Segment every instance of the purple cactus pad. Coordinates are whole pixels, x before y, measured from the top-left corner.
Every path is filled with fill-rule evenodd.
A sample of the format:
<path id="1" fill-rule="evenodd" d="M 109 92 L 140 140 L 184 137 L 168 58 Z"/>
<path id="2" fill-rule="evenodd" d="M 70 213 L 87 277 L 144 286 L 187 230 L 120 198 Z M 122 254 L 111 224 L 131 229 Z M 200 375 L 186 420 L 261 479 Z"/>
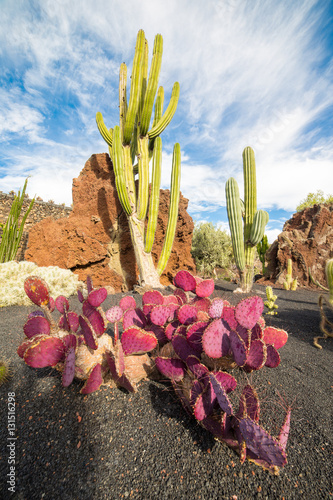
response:
<path id="1" fill-rule="evenodd" d="M 105 315 L 108 321 L 112 323 L 118 322 L 122 319 L 124 310 L 119 306 L 118 307 L 117 305 L 112 307 L 106 311 Z"/>
<path id="2" fill-rule="evenodd" d="M 126 296 L 122 298 L 119 303 L 119 307 L 124 311 L 128 310 L 129 309 L 133 309 L 137 308 L 135 299 L 131 296 Z"/>
<path id="3" fill-rule="evenodd" d="M 94 350 L 96 350 L 98 346 L 97 343 L 97 337 L 92 326 L 87 318 L 83 316 L 79 316 L 79 321 L 84 338 L 86 343 L 88 347 Z"/>
<path id="4" fill-rule="evenodd" d="M 64 345 L 61 339 L 54 337 L 46 337 L 44 336 L 35 340 L 32 345 L 25 350 L 24 356 L 24 360 L 26 364 L 34 368 L 43 368 L 49 366 L 54 366 L 62 360 L 64 353 Z"/>
<path id="5" fill-rule="evenodd" d="M 96 364 L 92 370 L 91 371 L 88 378 L 80 392 L 82 394 L 88 394 L 93 392 L 99 389 L 99 388 L 103 382 L 102 372 L 101 368 L 101 364 Z"/>
<path id="6" fill-rule="evenodd" d="M 182 305 L 177 311 L 177 315 L 178 319 L 182 324 L 187 325 L 196 321 L 198 313 L 198 311 L 194 305 L 186 304 Z"/>
<path id="7" fill-rule="evenodd" d="M 182 360 L 173 358 L 167 358 L 158 356 L 160 357 L 156 357 L 155 362 L 156 366 L 161 373 L 166 377 L 174 381 L 179 381 L 183 379 L 186 371 L 186 365 Z"/>
<path id="8" fill-rule="evenodd" d="M 55 301 L 55 305 L 58 311 L 62 314 L 69 310 L 69 302 L 67 298 L 61 295 L 57 297 Z"/>
<path id="9" fill-rule="evenodd" d="M 64 369 L 62 375 L 62 384 L 64 387 L 68 387 L 72 382 L 74 378 L 75 372 L 75 348 L 71 347 L 67 352 L 65 361 L 64 365 Z"/>
<path id="10" fill-rule="evenodd" d="M 214 280 L 212 279 L 207 279 L 201 281 L 196 285 L 195 292 L 198 297 L 208 297 L 213 293 L 215 286 Z"/>
<path id="11" fill-rule="evenodd" d="M 121 341 L 125 357 L 126 356 L 136 354 L 143 354 L 149 352 L 155 348 L 157 344 L 157 339 L 153 333 L 154 332 L 148 332 L 139 328 L 135 327 L 130 327 L 124 331 L 121 337 Z"/>
<path id="12" fill-rule="evenodd" d="M 87 298 L 88 302 L 94 307 L 98 307 L 106 300 L 107 296 L 107 290 L 104 288 L 100 288 L 90 292 Z"/>
<path id="13" fill-rule="evenodd" d="M 258 321 L 263 311 L 264 307 L 264 303 L 261 297 L 257 296 L 253 296 L 242 300 L 235 308 L 235 318 L 238 322 L 240 324 L 246 328 L 251 330 Z"/>
<path id="14" fill-rule="evenodd" d="M 214 319 L 205 330 L 202 337 L 202 342 L 203 348 L 206 354 L 210 357 L 216 359 L 220 358 L 224 356 L 228 355 L 230 347 L 230 342 L 229 337 L 230 331 L 223 322 L 219 319 Z"/>
<path id="15" fill-rule="evenodd" d="M 39 316 L 34 316 L 36 317 L 31 317 L 26 323 L 23 328 L 25 334 L 28 338 L 32 338 L 35 335 L 49 335 L 50 331 L 50 325 L 48 321 L 45 317 Z"/>
<path id="16" fill-rule="evenodd" d="M 286 331 L 272 327 L 266 327 L 263 331 L 263 339 L 266 344 L 269 344 L 275 347 L 275 349 L 279 349 L 284 346 L 288 339 L 288 334 Z"/>
<path id="17" fill-rule="evenodd" d="M 195 279 L 193 275 L 188 271 L 184 270 L 178 272 L 175 276 L 173 281 L 175 286 L 178 288 L 180 288 L 185 291 L 194 291 L 196 287 L 197 284 Z"/>
<path id="18" fill-rule="evenodd" d="M 222 410 L 230 416 L 233 412 L 232 406 L 230 401 L 229 400 L 225 390 L 221 384 L 213 373 L 210 373 L 209 376 L 212 387 L 215 394 L 218 402 Z"/>
<path id="19" fill-rule="evenodd" d="M 40 278 L 36 276 L 30 276 L 25 280 L 24 285 L 24 289 L 26 294 L 33 303 L 39 306 L 44 306 L 48 304 L 50 299 L 48 287 L 45 281 Z"/>
<path id="20" fill-rule="evenodd" d="M 266 366 L 270 368 L 276 368 L 280 363 L 280 356 L 277 350 L 276 349 L 273 345 L 268 344 L 266 347 L 267 347 L 267 358 L 265 363 L 265 367 Z"/>
<path id="21" fill-rule="evenodd" d="M 150 315 L 150 319 L 152 323 L 159 326 L 163 326 L 165 324 L 169 317 L 171 313 L 171 311 L 169 307 L 164 305 L 157 305 L 151 310 Z"/>

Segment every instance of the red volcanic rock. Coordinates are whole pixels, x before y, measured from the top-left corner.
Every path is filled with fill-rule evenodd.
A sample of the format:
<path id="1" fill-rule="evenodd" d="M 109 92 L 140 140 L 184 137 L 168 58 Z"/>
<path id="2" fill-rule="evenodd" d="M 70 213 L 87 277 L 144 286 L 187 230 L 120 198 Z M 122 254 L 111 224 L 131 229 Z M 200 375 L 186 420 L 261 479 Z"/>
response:
<path id="1" fill-rule="evenodd" d="M 310 268 L 313 278 L 326 287 L 325 268 L 326 261 L 333 257 L 333 204 L 318 204 L 296 213 L 284 225 L 283 230 L 278 237 L 270 247 L 266 255 L 268 263 L 265 279 L 268 279 L 278 285 L 282 285 L 285 280 L 288 259 L 292 258 L 293 278 L 297 277 L 298 285 L 307 287 L 311 285 L 308 268 Z"/>
<path id="2" fill-rule="evenodd" d="M 38 223 L 29 231 L 29 240 L 24 260 L 35 262 L 38 266 L 55 266 L 70 269 L 79 276 L 80 280 L 85 281 L 88 274 L 92 277 L 94 286 L 109 286 L 114 288 L 115 292 L 131 290 L 137 282 L 138 273 L 127 220 L 119 201 L 115 186 L 115 179 L 111 160 L 107 154 L 94 154 L 86 163 L 78 178 L 73 179 L 73 209 L 68 218 L 55 220 L 49 217 Z M 180 195 L 178 222 L 173 249 L 167 267 L 161 277 L 161 283 L 166 285 L 171 283 L 173 277 L 180 268 L 195 271 L 195 265 L 190 253 L 193 231 L 193 221 L 187 212 L 188 200 Z M 169 204 L 169 190 L 160 190 L 160 208 L 154 246 L 152 253 L 154 261 L 157 262 L 161 252 L 167 224 Z"/>

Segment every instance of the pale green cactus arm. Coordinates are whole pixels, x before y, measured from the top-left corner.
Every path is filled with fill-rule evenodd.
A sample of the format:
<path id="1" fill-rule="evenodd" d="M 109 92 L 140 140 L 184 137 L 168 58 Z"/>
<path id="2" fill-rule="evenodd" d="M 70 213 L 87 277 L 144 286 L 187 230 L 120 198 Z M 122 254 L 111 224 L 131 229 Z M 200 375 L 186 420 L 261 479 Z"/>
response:
<path id="1" fill-rule="evenodd" d="M 153 138 L 161 134 L 170 122 L 174 115 L 177 108 L 179 97 L 180 90 L 179 83 L 175 81 L 173 88 L 172 93 L 169 104 L 165 112 L 162 117 L 159 121 L 148 133 L 149 138 Z"/>
<path id="2" fill-rule="evenodd" d="M 121 204 L 126 214 L 129 215 L 133 212 L 132 211 L 127 190 L 126 187 L 126 183 L 124 171 L 124 166 L 123 149 L 122 145 L 120 127 L 115 125 L 113 134 L 114 142 L 112 149 L 112 159 L 115 176 L 115 182 L 118 195 Z"/>
<path id="3" fill-rule="evenodd" d="M 141 115 L 140 124 L 140 134 L 144 136 L 147 134 L 150 122 L 153 109 L 154 102 L 157 89 L 162 59 L 163 47 L 163 40 L 161 35 L 156 35 L 154 43 L 152 63 L 149 75 L 148 85 L 146 90 L 144 103 L 143 110 Z"/>
<path id="4" fill-rule="evenodd" d="M 245 258 L 244 245 L 243 232 L 242 209 L 237 181 L 233 178 L 229 178 L 225 185 L 226 196 L 227 210 L 230 228 L 233 251 L 237 268 L 242 272 L 245 268 Z"/>
<path id="5" fill-rule="evenodd" d="M 145 35 L 143 30 L 140 30 L 137 35 L 137 39 L 133 64 L 131 83 L 130 95 L 126 118 L 126 124 L 125 122 L 123 143 L 127 145 L 131 144 L 131 140 L 139 105 L 141 95 L 143 71 L 142 65 L 145 49 Z"/>
<path id="6" fill-rule="evenodd" d="M 126 187 L 131 207 L 132 212 L 134 212 L 136 208 L 136 190 L 133 169 L 133 165 L 131 155 L 131 149 L 130 145 L 123 145 L 123 166 L 125 177 Z"/>
<path id="7" fill-rule="evenodd" d="M 171 179 L 170 198 L 170 203 L 168 216 L 168 220 L 165 238 L 160 258 L 158 263 L 157 270 L 158 274 L 161 275 L 166 266 L 172 250 L 178 217 L 178 213 L 180 190 L 181 166 L 181 153 L 180 146 L 177 142 L 174 146 L 173 155 Z"/>
<path id="8" fill-rule="evenodd" d="M 148 222 L 145 241 L 145 252 L 150 253 L 153 246 L 158 216 L 159 202 L 161 175 L 162 153 L 162 139 L 158 136 L 155 141 L 152 164 L 152 179 L 150 200 L 149 207 Z"/>
<path id="9" fill-rule="evenodd" d="M 155 104 L 154 113 L 154 117 L 152 127 L 153 129 L 155 126 L 160 120 L 163 114 L 164 96 L 164 90 L 162 86 L 160 86 L 157 93 Z M 152 157 L 154 148 L 154 142 L 156 138 L 151 138 L 153 139 L 149 139 L 149 151 L 150 157 Z"/>
<path id="10" fill-rule="evenodd" d="M 96 114 L 96 123 L 99 131 L 103 138 L 107 143 L 108 145 L 112 147 L 112 137 L 109 131 L 105 125 L 104 122 L 103 118 L 102 113 L 98 112 Z"/>
<path id="11" fill-rule="evenodd" d="M 141 124 L 142 114 L 144 106 L 147 88 L 148 72 L 148 43 L 146 39 L 145 42 L 144 50 L 141 67 L 142 74 L 141 79 L 141 89 L 140 94 L 139 105 L 137 115 L 137 120 L 140 125 L 140 130 L 139 135 L 144 135 L 141 130 Z"/>
<path id="12" fill-rule="evenodd" d="M 253 220 L 250 233 L 250 243 L 254 246 L 258 245 L 262 239 L 264 235 L 265 231 L 265 228 L 269 218 L 269 216 L 267 212 L 263 210 L 258 210 L 255 214 Z"/>
<path id="13" fill-rule="evenodd" d="M 140 137 L 138 141 L 138 162 L 139 184 L 139 189 L 137 205 L 138 220 L 144 220 L 146 217 L 148 204 L 149 194 L 149 162 L 148 141 L 148 137 L 146 136 L 144 137 Z"/>
<path id="14" fill-rule="evenodd" d="M 244 218 L 244 231 L 245 253 L 245 266 L 253 266 L 255 249 L 250 242 L 250 238 L 253 221 L 257 208 L 257 198 L 256 175 L 256 170 L 254 154 L 252 148 L 248 147 L 243 150 L 243 165 L 244 187 L 244 207 L 245 211 Z"/>
<path id="15" fill-rule="evenodd" d="M 125 123 L 126 123 L 127 107 L 127 67 L 125 63 L 122 63 L 120 67 L 119 80 L 119 111 L 120 121 L 121 139 L 123 142 Z"/>

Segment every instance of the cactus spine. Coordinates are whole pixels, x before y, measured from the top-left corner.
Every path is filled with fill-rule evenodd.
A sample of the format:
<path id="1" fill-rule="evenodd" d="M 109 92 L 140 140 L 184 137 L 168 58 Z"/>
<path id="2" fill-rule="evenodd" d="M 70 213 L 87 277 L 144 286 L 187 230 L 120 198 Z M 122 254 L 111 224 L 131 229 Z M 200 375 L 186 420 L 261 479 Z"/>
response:
<path id="1" fill-rule="evenodd" d="M 99 111 L 96 115 L 97 126 L 103 138 L 107 142 L 114 169 L 116 186 L 121 205 L 128 218 L 139 274 L 140 285 L 145 286 L 160 287 L 160 277 L 166 266 L 172 249 L 178 217 L 180 186 L 181 161 L 179 144 L 175 144 L 174 149 L 171 180 L 169 218 L 162 252 L 156 269 L 151 255 L 157 223 L 161 177 L 162 143 L 160 135 L 170 122 L 176 110 L 179 97 L 179 83 L 175 82 L 169 104 L 163 114 L 164 94 L 163 86 L 158 88 L 158 81 L 161 67 L 163 48 L 163 39 L 161 35 L 155 35 L 152 60 L 148 78 L 148 46 L 144 31 L 140 29 L 137 38 L 131 80 L 129 102 L 127 98 L 127 68 L 125 63 L 121 63 L 119 78 L 119 125 L 110 130 L 105 126 L 102 114 Z M 154 108 L 154 114 L 151 130 L 149 128 Z M 151 174 L 149 165 L 152 158 L 152 169 Z M 148 212 L 147 229 L 144 228 Z M 151 189 L 149 190 L 150 174 L 151 176 Z M 138 182 L 134 179 L 138 173 Z"/>
<path id="2" fill-rule="evenodd" d="M 248 292 L 252 289 L 255 250 L 258 243 L 262 240 L 269 217 L 267 212 L 262 210 L 257 210 L 256 171 L 254 153 L 250 147 L 246 147 L 243 152 L 244 199 L 244 202 L 240 199 L 238 185 L 234 178 L 228 179 L 225 189 L 228 218 L 235 261 L 240 275 L 240 287 L 239 291 Z"/>

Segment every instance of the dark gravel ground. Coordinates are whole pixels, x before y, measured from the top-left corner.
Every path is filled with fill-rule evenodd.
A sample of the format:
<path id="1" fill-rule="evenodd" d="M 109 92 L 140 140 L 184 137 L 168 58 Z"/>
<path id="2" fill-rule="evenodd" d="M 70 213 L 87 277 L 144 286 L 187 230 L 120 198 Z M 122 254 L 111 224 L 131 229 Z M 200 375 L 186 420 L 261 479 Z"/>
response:
<path id="1" fill-rule="evenodd" d="M 283 404 L 273 404 L 272 399 L 279 401 L 278 394 L 293 407 L 290 436 L 287 448 L 289 462 L 277 477 L 248 462 L 241 465 L 237 454 L 212 438 L 210 434 L 188 417 L 167 382 L 142 381 L 136 394 L 104 387 L 87 397 L 78 393 L 82 384 L 75 382 L 68 388 L 62 388 L 59 373 L 51 369 L 31 369 L 16 355 L 16 349 L 23 337 L 22 328 L 27 315 L 37 307 L 14 306 L 0 309 L 0 353 L 11 360 L 13 375 L 9 382 L 0 388 L 1 442 L 0 459 L 1 499 L 47 500 L 60 499 L 188 499 L 203 500 L 226 499 L 297 499 L 316 500 L 333 498 L 332 459 L 333 424 L 332 419 L 333 370 L 332 365 L 333 338 L 322 341 L 323 350 L 315 348 L 312 342 L 314 336 L 319 334 L 318 292 L 304 290 L 291 292 L 276 290 L 279 308 L 277 317 L 265 316 L 267 323 L 286 329 L 290 335 L 287 343 L 280 351 L 282 362 L 278 368 L 262 370 L 250 377 L 263 400 L 262 421 L 277 435 L 277 424 L 284 418 Z M 8 393 L 15 393 L 16 440 L 12 452 L 8 446 Z M 215 295 L 223 296 L 235 304 L 241 296 L 230 293 L 236 286 L 225 282 L 217 282 Z M 10 466 L 7 461 L 11 458 L 15 458 L 15 494 L 8 491 Z M 105 304 L 106 308 L 119 301 L 121 295 L 109 296 Z M 79 311 L 77 299 L 71 297 L 71 307 Z M 264 294 L 264 286 L 255 285 L 254 292 Z M 139 304 L 141 296 L 135 295 Z"/>

